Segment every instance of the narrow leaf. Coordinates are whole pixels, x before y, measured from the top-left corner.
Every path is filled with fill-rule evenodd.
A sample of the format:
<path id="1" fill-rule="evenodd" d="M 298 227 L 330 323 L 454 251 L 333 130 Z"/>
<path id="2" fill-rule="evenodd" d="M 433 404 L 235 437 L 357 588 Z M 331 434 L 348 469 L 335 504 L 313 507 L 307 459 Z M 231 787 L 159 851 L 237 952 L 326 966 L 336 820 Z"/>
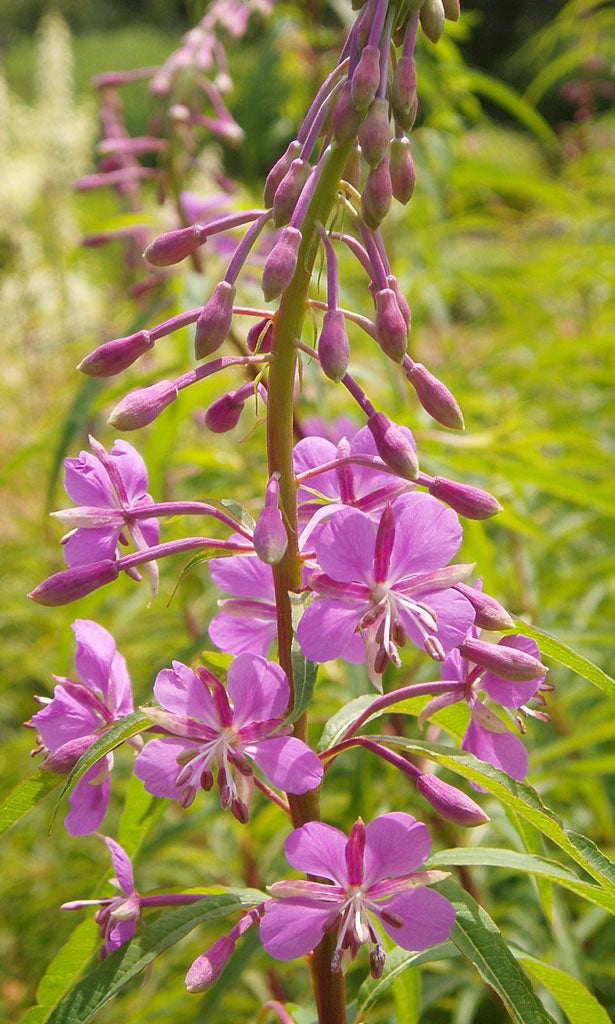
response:
<path id="1" fill-rule="evenodd" d="M 515 629 L 509 632 L 520 633 L 537 641 L 542 653 L 553 660 L 565 666 L 592 683 L 611 697 L 615 698 L 615 680 L 596 665 L 554 637 L 521 620 L 515 620 Z"/>
<path id="2" fill-rule="evenodd" d="M 610 1024 L 611 1019 L 604 1008 L 582 982 L 564 971 L 551 965 L 524 956 L 519 958 L 524 967 L 530 975 L 540 982 L 550 993 L 565 1013 L 572 1024 Z"/>
<path id="3" fill-rule="evenodd" d="M 234 517 L 237 521 L 251 532 L 253 532 L 256 526 L 256 522 L 246 508 L 238 502 L 232 499 L 221 499 L 219 504 Z"/>
<path id="4" fill-rule="evenodd" d="M 13 789 L 0 806 L 0 835 L 21 819 L 46 795 L 59 785 L 60 780 L 58 776 L 39 768 L 36 773 Z"/>

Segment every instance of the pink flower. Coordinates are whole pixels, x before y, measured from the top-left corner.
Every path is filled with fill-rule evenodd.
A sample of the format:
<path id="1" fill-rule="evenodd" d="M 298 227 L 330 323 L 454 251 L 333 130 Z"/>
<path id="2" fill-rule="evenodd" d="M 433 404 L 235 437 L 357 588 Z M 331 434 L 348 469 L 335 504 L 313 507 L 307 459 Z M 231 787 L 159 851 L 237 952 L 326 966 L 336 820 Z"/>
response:
<path id="1" fill-rule="evenodd" d="M 402 497 L 382 512 L 378 526 L 365 513 L 353 508 L 341 509 L 319 532 L 315 539 L 316 559 L 321 570 L 310 577 L 309 586 L 317 598 L 306 610 L 298 626 L 297 638 L 304 654 L 310 661 L 323 662 L 341 657 L 352 663 L 364 662 L 367 653 L 372 680 L 376 682 L 389 660 L 400 666 L 398 650 L 408 639 L 439 661 L 464 640 L 474 621 L 475 613 L 469 601 L 452 587 L 470 573 L 471 566 L 447 564 L 460 547 L 462 532 L 457 515 L 427 494 L 413 493 Z"/>
<path id="2" fill-rule="evenodd" d="M 130 680 L 123 656 L 117 651 L 114 638 L 101 626 L 92 620 L 76 620 L 72 627 L 77 641 L 74 663 L 79 681 L 62 678 L 54 690 L 53 699 L 38 698 L 45 706 L 28 723 L 37 729 L 48 755 L 46 765 L 52 771 L 68 772 L 96 739 L 100 729 L 132 713 L 133 705 Z M 64 822 L 71 835 L 84 835 L 92 833 L 100 826 L 108 807 L 111 786 L 109 777 L 113 764 L 113 755 L 109 754 L 90 769 L 77 785 L 70 796 L 71 809 Z"/>
<path id="3" fill-rule="evenodd" d="M 229 667 L 227 689 L 212 674 L 203 669 L 197 674 L 179 662 L 159 673 L 154 688 L 155 696 L 165 710 L 144 708 L 152 722 L 173 735 L 150 742 L 136 759 L 134 771 L 153 795 L 174 799 L 186 807 L 192 803 L 199 788 L 209 790 L 213 784 L 212 767 L 216 765 L 221 805 L 230 808 L 239 821 L 247 822 L 254 783 L 253 771 L 249 761 L 254 761 L 268 779 L 286 792 L 303 793 L 319 785 L 323 772 L 320 760 L 306 744 L 287 733 L 291 728 L 284 725 L 283 717 L 289 702 L 290 692 L 286 675 L 278 665 L 254 654 L 241 654 Z"/>
<path id="4" fill-rule="evenodd" d="M 95 915 L 95 921 L 99 926 L 103 944 L 101 951 L 102 959 L 133 938 L 136 928 L 136 923 L 141 914 L 141 899 L 134 885 L 133 870 L 131 860 L 121 846 L 109 837 L 101 836 L 110 852 L 113 866 L 116 876 L 109 881 L 123 894 L 117 896 L 96 900 L 73 901 L 62 905 L 62 910 L 77 910 L 87 906 L 100 906 Z"/>
<path id="5" fill-rule="evenodd" d="M 438 893 L 424 887 L 445 877 L 442 872 L 417 872 L 431 851 L 431 838 L 426 827 L 408 814 L 396 812 L 380 816 L 366 826 L 358 818 L 348 838 L 338 829 L 320 822 L 311 822 L 292 832 L 285 844 L 286 857 L 292 867 L 309 875 L 329 879 L 327 883 L 311 881 L 281 881 L 269 887 L 273 899 L 264 904 L 264 916 L 260 924 L 260 937 L 267 952 L 277 960 L 288 961 L 306 955 L 318 945 L 325 933 L 337 931 L 337 940 L 331 967 L 334 971 L 345 970 L 364 942 L 369 944 L 371 973 L 378 978 L 384 968 L 385 954 L 378 926 L 378 922 L 399 947 L 418 951 L 447 940 L 454 922 L 455 913 L 451 903 Z"/>
<path id="6" fill-rule="evenodd" d="M 277 620 L 272 567 L 265 564 L 256 556 L 235 556 L 227 558 L 219 558 L 210 563 L 210 573 L 213 581 L 223 591 L 236 596 L 217 602 L 222 612 L 213 618 L 209 627 L 209 634 L 214 643 L 223 651 L 235 655 L 250 653 L 266 657 L 277 634 Z"/>

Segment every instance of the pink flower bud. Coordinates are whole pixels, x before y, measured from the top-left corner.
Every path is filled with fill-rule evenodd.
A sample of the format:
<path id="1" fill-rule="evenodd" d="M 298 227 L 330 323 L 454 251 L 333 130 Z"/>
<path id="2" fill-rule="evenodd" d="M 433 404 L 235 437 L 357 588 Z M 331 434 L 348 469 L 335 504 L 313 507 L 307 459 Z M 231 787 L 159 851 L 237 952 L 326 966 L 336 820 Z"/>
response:
<path id="1" fill-rule="evenodd" d="M 390 161 L 390 170 L 393 196 L 401 203 L 405 205 L 410 201 L 414 192 L 416 177 L 416 173 L 409 142 L 406 137 L 394 139 L 391 144 Z"/>
<path id="2" fill-rule="evenodd" d="M 374 413 L 369 419 L 367 424 L 373 436 L 379 456 L 399 476 L 414 481 L 418 479 L 418 462 L 415 451 L 408 437 L 382 413 Z"/>
<path id="3" fill-rule="evenodd" d="M 548 669 L 537 659 L 522 650 L 500 644 L 495 645 L 469 637 L 459 647 L 460 654 L 466 659 L 506 680 L 513 682 L 529 682 L 546 673 Z"/>
<path id="4" fill-rule="evenodd" d="M 361 111 L 369 107 L 376 95 L 380 81 L 380 51 L 377 46 L 367 45 L 363 49 L 358 63 L 353 75 L 351 83 L 351 94 L 353 103 L 357 110 Z"/>
<path id="5" fill-rule="evenodd" d="M 395 117 L 403 127 L 407 127 L 406 122 L 412 114 L 416 101 L 416 66 L 414 58 L 406 55 L 402 55 L 393 76 L 391 88 L 391 100 Z"/>
<path id="6" fill-rule="evenodd" d="M 262 277 L 262 286 L 265 299 L 269 301 L 278 298 L 284 291 L 290 283 L 296 270 L 299 247 L 302 239 L 301 233 L 297 228 L 285 227 L 276 241 L 265 262 Z"/>
<path id="7" fill-rule="evenodd" d="M 392 186 L 388 159 L 385 157 L 377 167 L 370 170 L 362 193 L 361 204 L 361 213 L 367 225 L 373 230 L 377 229 L 382 221 L 386 216 L 390 208 L 392 199 Z"/>
<path id="8" fill-rule="evenodd" d="M 353 148 L 342 175 L 342 180 L 348 183 L 358 190 L 361 176 L 361 150 L 358 145 Z"/>
<path id="9" fill-rule="evenodd" d="M 414 363 L 406 373 L 408 381 L 412 385 L 423 408 L 438 422 L 444 426 L 457 430 L 464 430 L 464 421 L 462 413 L 456 400 L 446 386 L 420 363 Z M 499 511 L 498 507 L 495 511 Z"/>
<path id="10" fill-rule="evenodd" d="M 395 293 L 392 289 L 386 288 L 377 292 L 375 296 L 375 304 L 376 308 L 375 323 L 376 335 L 379 343 L 384 352 L 395 362 L 402 363 L 407 348 L 408 336 L 408 330 L 406 322 L 400 310 Z"/>
<path id="11" fill-rule="evenodd" d="M 197 359 L 201 359 L 215 352 L 223 343 L 227 337 L 231 328 L 233 313 L 233 304 L 235 296 L 235 287 L 227 281 L 221 281 L 217 285 L 212 296 L 202 310 L 196 323 L 195 342 L 195 354 Z"/>
<path id="12" fill-rule="evenodd" d="M 388 287 L 394 292 L 397 302 L 397 304 L 406 324 L 408 332 L 410 331 L 412 319 L 411 309 L 400 287 L 396 277 L 392 273 L 386 277 Z"/>
<path id="13" fill-rule="evenodd" d="M 445 12 L 444 6 L 442 0 L 424 0 L 420 12 L 420 23 L 424 33 L 431 42 L 436 44 L 441 36 L 444 28 Z"/>
<path id="14" fill-rule="evenodd" d="M 460 14 L 460 0 L 443 0 L 443 5 L 446 19 L 454 22 L 459 20 Z"/>
<path id="15" fill-rule="evenodd" d="M 235 950 L 235 943 L 227 936 L 222 936 L 211 948 L 208 952 L 195 960 L 191 966 L 185 978 L 185 985 L 188 993 L 198 993 L 206 991 L 218 980 Z"/>
<path id="16" fill-rule="evenodd" d="M 291 164 L 289 169 L 276 189 L 273 201 L 273 222 L 276 227 L 280 227 L 289 222 L 303 188 L 307 181 L 310 170 L 310 162 L 300 159 L 294 159 Z"/>
<path id="17" fill-rule="evenodd" d="M 351 90 L 351 84 L 347 81 L 342 88 L 333 112 L 332 125 L 334 139 L 338 146 L 344 146 L 353 142 L 357 135 L 361 122 L 361 115 L 352 101 Z"/>
<path id="18" fill-rule="evenodd" d="M 270 208 L 273 203 L 275 193 L 282 180 L 288 171 L 293 161 L 298 157 L 301 150 L 301 145 L 297 140 L 293 140 L 289 145 L 286 151 L 279 159 L 270 171 L 266 180 L 264 194 L 264 203 L 266 208 Z"/>
<path id="19" fill-rule="evenodd" d="M 179 263 L 205 243 L 206 237 L 204 229 L 201 225 L 195 224 L 188 227 L 171 231 L 160 236 L 147 246 L 144 253 L 144 258 L 152 265 L 162 267 L 173 265 Z"/>
<path id="20" fill-rule="evenodd" d="M 461 791 L 432 774 L 423 774 L 417 779 L 416 786 L 417 790 L 430 804 L 442 818 L 454 824 L 466 827 L 475 827 L 487 823 L 490 819 L 476 802 Z"/>
<path id="21" fill-rule="evenodd" d="M 91 377 L 98 378 L 110 377 L 122 371 L 131 365 L 145 352 L 153 347 L 154 343 L 148 331 L 142 330 L 126 337 L 112 340 L 100 346 L 88 355 L 78 364 L 77 369 Z"/>
<path id="22" fill-rule="evenodd" d="M 273 338 L 273 321 L 269 318 L 265 318 L 256 321 L 248 331 L 246 338 L 247 347 L 252 354 L 258 349 L 259 353 L 267 353 L 271 351 Z"/>
<path id="23" fill-rule="evenodd" d="M 329 379 L 339 382 L 347 371 L 350 353 L 349 339 L 346 332 L 344 314 L 339 310 L 328 310 L 324 315 L 322 328 L 318 342 L 318 354 L 322 370 Z"/>
<path id="24" fill-rule="evenodd" d="M 118 576 L 120 571 L 116 562 L 110 559 L 100 561 L 74 567 L 57 573 L 45 580 L 27 596 L 35 602 L 47 606 L 59 606 L 71 603 L 114 581 Z"/>
<path id="25" fill-rule="evenodd" d="M 134 430 L 153 422 L 164 409 L 175 401 L 178 396 L 177 386 L 171 381 L 163 380 L 144 388 L 136 389 L 125 396 L 114 409 L 108 419 L 108 423 L 119 430 Z"/>
<path id="26" fill-rule="evenodd" d="M 269 508 L 265 507 L 261 513 L 254 531 L 253 539 L 254 549 L 260 560 L 267 564 L 273 565 L 278 563 L 284 555 L 288 545 L 288 539 L 281 513 L 278 508 Z"/>
<path id="27" fill-rule="evenodd" d="M 364 158 L 371 167 L 377 167 L 385 156 L 390 138 L 389 111 L 388 99 L 377 97 L 372 103 L 359 131 L 359 140 Z"/>
<path id="28" fill-rule="evenodd" d="M 241 400 L 235 400 L 235 392 L 229 392 L 211 404 L 205 414 L 205 424 L 209 430 L 215 433 L 224 433 L 233 429 L 239 422 L 245 403 Z"/>
<path id="29" fill-rule="evenodd" d="M 514 621 L 504 607 L 492 597 L 473 587 L 461 582 L 454 587 L 473 605 L 476 612 L 475 626 L 482 629 L 493 630 L 504 630 L 514 628 Z"/>
<path id="30" fill-rule="evenodd" d="M 83 755 L 92 745 L 98 737 L 94 734 L 90 734 L 66 742 L 53 752 L 48 754 L 41 766 L 48 772 L 59 775 L 68 775 Z"/>
<path id="31" fill-rule="evenodd" d="M 500 512 L 502 508 L 497 499 L 487 492 L 480 489 L 452 481 L 445 478 L 435 477 L 429 485 L 429 492 L 447 504 L 457 512 L 466 518 L 478 520 L 488 519 Z"/>

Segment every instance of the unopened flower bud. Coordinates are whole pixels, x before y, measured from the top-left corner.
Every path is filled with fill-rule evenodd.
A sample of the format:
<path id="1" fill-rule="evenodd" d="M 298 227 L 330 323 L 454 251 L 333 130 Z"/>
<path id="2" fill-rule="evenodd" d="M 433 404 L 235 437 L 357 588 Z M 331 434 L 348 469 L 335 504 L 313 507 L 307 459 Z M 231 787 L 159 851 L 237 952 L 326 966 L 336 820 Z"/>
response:
<path id="1" fill-rule="evenodd" d="M 193 224 L 188 227 L 170 231 L 160 236 L 147 246 L 143 255 L 146 260 L 154 266 L 163 267 L 179 263 L 198 249 L 206 240 L 203 227 L 197 224 Z"/>
<path id="2" fill-rule="evenodd" d="M 176 386 L 173 382 L 164 380 L 144 388 L 136 389 L 125 396 L 114 409 L 108 419 L 109 424 L 120 430 L 131 430 L 140 428 L 154 421 L 163 410 L 175 401 L 178 396 L 178 391 Z"/>
<path id="3" fill-rule="evenodd" d="M 391 83 L 391 100 L 395 117 L 406 128 L 405 121 L 411 116 L 416 100 L 416 64 L 414 58 L 403 54 L 399 60 Z"/>
<path id="4" fill-rule="evenodd" d="M 367 425 L 371 432 L 375 442 L 378 454 L 389 467 L 397 474 L 406 479 L 414 481 L 418 478 L 419 468 L 415 450 L 408 436 L 383 413 L 374 413 L 369 419 Z"/>
<path id="5" fill-rule="evenodd" d="M 375 97 L 359 130 L 359 140 L 364 158 L 371 167 L 377 167 L 386 154 L 387 149 L 390 138 L 389 111 L 389 104 L 386 98 Z"/>
<path id="6" fill-rule="evenodd" d="M 380 51 L 377 46 L 367 45 L 363 49 L 351 81 L 351 94 L 353 103 L 357 110 L 361 111 L 369 107 L 376 95 L 380 81 Z"/>
<path id="7" fill-rule="evenodd" d="M 49 753 L 42 763 L 42 767 L 49 772 L 58 775 L 68 775 L 83 755 L 98 738 L 95 733 L 66 741 L 53 752 Z"/>
<path id="8" fill-rule="evenodd" d="M 488 519 L 500 512 L 502 507 L 495 497 L 483 490 L 440 477 L 435 477 L 429 485 L 429 493 L 446 503 L 457 512 L 466 518 L 478 520 Z"/>
<path id="9" fill-rule="evenodd" d="M 238 424 L 245 405 L 244 401 L 235 399 L 235 392 L 229 392 L 211 404 L 207 410 L 204 418 L 205 424 L 209 430 L 215 433 L 224 433 L 233 429 Z"/>
<path id="10" fill-rule="evenodd" d="M 288 223 L 291 217 L 310 172 L 310 162 L 300 159 L 294 159 L 291 164 L 289 169 L 276 189 L 273 201 L 273 222 L 276 227 L 280 227 Z"/>
<path id="11" fill-rule="evenodd" d="M 302 238 L 301 233 L 298 229 L 291 227 L 285 227 L 272 248 L 265 262 L 262 277 L 262 286 L 265 299 L 269 301 L 278 298 L 284 291 L 290 283 L 295 273 L 299 248 Z"/>
<path id="12" fill-rule="evenodd" d="M 91 377 L 98 378 L 110 377 L 122 371 L 131 365 L 145 352 L 152 348 L 154 344 L 148 331 L 142 330 L 126 337 L 112 340 L 101 345 L 88 355 L 78 364 L 77 369 Z"/>
<path id="13" fill-rule="evenodd" d="M 219 978 L 235 950 L 235 943 L 227 936 L 222 936 L 211 948 L 208 952 L 195 960 L 191 966 L 185 978 L 185 985 L 188 993 L 199 993 L 208 990 Z"/>
<path id="14" fill-rule="evenodd" d="M 116 562 L 110 559 L 105 559 L 100 561 L 73 567 L 55 574 L 45 580 L 28 595 L 34 602 L 47 606 L 59 606 L 71 603 L 93 592 L 97 589 L 117 579 L 120 571 Z"/>
<path id="15" fill-rule="evenodd" d="M 482 629 L 496 631 L 514 628 L 514 621 L 504 607 L 492 597 L 473 587 L 463 583 L 459 583 L 454 586 L 462 595 L 468 599 L 476 611 L 475 626 Z"/>
<path id="16" fill-rule="evenodd" d="M 363 218 L 370 229 L 375 230 L 386 216 L 390 208 L 392 199 L 392 186 L 388 159 L 385 157 L 377 167 L 370 169 L 362 194 L 361 203 L 361 211 Z"/>
<path id="17" fill-rule="evenodd" d="M 328 310 L 324 315 L 322 328 L 318 342 L 318 354 L 321 367 L 326 376 L 335 382 L 339 382 L 347 371 L 350 353 L 348 336 L 346 332 L 344 314 L 339 310 Z"/>
<path id="18" fill-rule="evenodd" d="M 460 0 L 443 0 L 443 5 L 446 19 L 454 22 L 459 20 L 460 14 Z"/>
<path id="19" fill-rule="evenodd" d="M 490 819 L 478 804 L 463 792 L 432 774 L 423 774 L 417 779 L 416 784 L 417 791 L 423 796 L 440 816 L 451 823 L 465 827 L 476 827 L 487 823 Z"/>
<path id="20" fill-rule="evenodd" d="M 416 172 L 411 152 L 409 140 L 404 137 L 394 139 L 391 144 L 390 159 L 390 171 L 393 195 L 397 201 L 405 205 L 409 202 L 413 195 L 416 181 Z"/>
<path id="21" fill-rule="evenodd" d="M 282 180 L 288 171 L 292 163 L 298 156 L 301 151 L 301 145 L 297 140 L 293 140 L 289 145 L 286 151 L 278 160 L 268 174 L 265 185 L 264 196 L 264 203 L 266 208 L 270 208 L 273 203 L 275 193 Z"/>
<path id="22" fill-rule="evenodd" d="M 280 510 L 276 508 L 269 508 L 265 507 L 260 514 L 253 536 L 254 549 L 261 561 L 271 565 L 277 564 L 284 555 L 288 544 L 288 539 Z"/>
<path id="23" fill-rule="evenodd" d="M 375 318 L 375 326 L 377 339 L 382 349 L 394 362 L 401 363 L 407 350 L 408 334 L 408 327 L 399 307 L 395 293 L 392 289 L 386 288 L 377 292 L 375 296 L 376 313 Z"/>
<path id="24" fill-rule="evenodd" d="M 360 184 L 361 172 L 361 148 L 357 145 L 353 148 L 342 175 L 342 180 L 351 185 L 358 190 Z"/>
<path id="25" fill-rule="evenodd" d="M 451 429 L 464 430 L 464 419 L 456 399 L 444 384 L 420 363 L 414 363 L 406 372 L 407 379 L 413 387 L 422 406 L 437 422 Z M 493 515 L 500 508 L 494 508 Z"/>
<path id="26" fill-rule="evenodd" d="M 260 353 L 267 353 L 271 351 L 273 338 L 273 321 L 268 317 L 255 322 L 248 331 L 246 338 L 246 343 L 248 348 L 251 353 L 258 351 Z"/>
<path id="27" fill-rule="evenodd" d="M 442 0 L 424 0 L 420 12 L 420 23 L 424 33 L 431 42 L 436 44 L 440 38 L 443 32 L 445 16 L 445 10 Z"/>
<path id="28" fill-rule="evenodd" d="M 462 657 L 506 680 L 513 682 L 529 682 L 546 673 L 548 669 L 536 658 L 522 650 L 502 644 L 495 645 L 473 638 L 468 638 L 458 647 Z"/>
<path id="29" fill-rule="evenodd" d="M 232 323 L 235 286 L 224 280 L 217 284 L 212 296 L 202 310 L 196 323 L 195 342 L 195 354 L 197 359 L 201 359 L 213 353 L 223 344 L 229 333 Z"/>
<path id="30" fill-rule="evenodd" d="M 381 943 L 377 943 L 371 950 L 369 955 L 370 971 L 373 978 L 378 980 L 382 975 L 386 959 L 386 952 Z"/>
<path id="31" fill-rule="evenodd" d="M 350 82 L 346 82 L 343 86 L 334 108 L 332 120 L 332 125 L 334 140 L 338 146 L 348 145 L 356 139 L 361 122 L 361 114 L 357 109 L 352 99 Z"/>

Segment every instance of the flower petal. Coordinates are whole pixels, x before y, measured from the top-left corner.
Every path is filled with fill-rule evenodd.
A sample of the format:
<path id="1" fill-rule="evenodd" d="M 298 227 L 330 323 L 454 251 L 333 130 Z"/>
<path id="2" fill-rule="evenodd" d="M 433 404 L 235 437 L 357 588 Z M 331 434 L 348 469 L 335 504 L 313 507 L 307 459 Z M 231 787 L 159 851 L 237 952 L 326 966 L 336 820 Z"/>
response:
<path id="1" fill-rule="evenodd" d="M 295 475 L 305 472 L 332 461 L 338 458 L 338 451 L 334 444 L 322 437 L 311 436 L 304 438 L 298 442 L 293 451 L 293 460 Z M 316 476 L 307 481 L 305 487 L 298 487 L 298 502 L 313 502 L 318 499 L 306 488 L 310 488 L 330 498 L 339 498 L 339 486 L 335 469 Z"/>
<path id="2" fill-rule="evenodd" d="M 401 812 L 392 812 L 376 818 L 366 826 L 366 841 L 364 857 L 364 886 L 370 886 L 379 880 L 412 873 L 425 862 L 431 850 L 432 841 L 426 826 L 419 822 L 411 815 Z"/>
<path id="3" fill-rule="evenodd" d="M 95 778 L 99 775 L 102 764 L 98 763 L 91 768 L 79 782 L 70 796 L 71 809 L 65 819 L 65 824 L 68 831 L 72 836 L 88 835 L 98 830 L 105 816 L 109 804 L 111 789 L 111 781 L 108 776 L 102 783 L 93 785 L 90 780 Z"/>
<path id="4" fill-rule="evenodd" d="M 172 669 L 164 669 L 158 673 L 154 686 L 154 695 L 163 708 L 176 714 L 189 717 L 204 723 L 216 731 L 221 727 L 215 712 L 213 700 L 207 687 L 193 671 L 181 662 L 174 661 Z"/>
<path id="5" fill-rule="evenodd" d="M 111 855 L 114 872 L 124 894 L 130 897 L 135 890 L 132 862 L 122 847 L 114 840 L 106 836 L 101 836 L 106 845 Z"/>
<path id="6" fill-rule="evenodd" d="M 113 952 L 132 939 L 135 933 L 136 927 L 136 920 L 119 921 L 113 925 L 106 940 L 104 945 L 105 951 L 109 954 Z"/>
<path id="7" fill-rule="evenodd" d="M 291 866 L 308 874 L 326 878 L 343 886 L 348 885 L 348 880 L 345 853 L 347 838 L 339 829 L 321 822 L 312 821 L 293 831 L 286 841 L 285 846 L 286 858 Z"/>
<path id="8" fill-rule="evenodd" d="M 518 708 L 531 699 L 536 693 L 546 677 L 546 673 L 528 682 L 512 682 L 505 680 L 491 672 L 487 672 L 483 675 L 480 685 L 494 701 L 506 707 L 513 708 Z M 527 637 L 515 635 L 517 636 L 507 636 L 500 640 L 498 646 L 504 646 L 525 652 L 540 661 L 541 656 L 540 651 L 535 641 Z"/>
<path id="9" fill-rule="evenodd" d="M 215 559 L 209 566 L 211 578 L 218 587 L 223 591 L 234 596 L 274 602 L 275 598 L 272 569 L 255 556 L 232 556 L 234 557 Z"/>
<path id="10" fill-rule="evenodd" d="M 477 758 L 502 770 L 520 782 L 524 780 L 528 770 L 528 754 L 521 740 L 511 732 L 501 733 L 496 733 L 481 727 L 472 717 L 462 743 L 462 749 L 473 753 Z"/>
<path id="11" fill-rule="evenodd" d="M 467 664 L 457 649 L 453 649 L 448 654 L 441 666 L 441 678 L 445 680 L 456 680 L 460 682 L 465 680 L 467 668 Z"/>
<path id="12" fill-rule="evenodd" d="M 396 581 L 407 576 L 443 567 L 453 559 L 459 549 L 462 538 L 462 528 L 455 512 L 430 495 L 423 493 L 411 493 L 398 498 L 393 505 L 396 516 L 396 538 L 391 558 L 390 581 Z"/>
<path id="13" fill-rule="evenodd" d="M 158 520 L 152 517 L 151 519 L 139 520 L 138 525 L 140 531 L 148 547 L 156 546 L 160 540 L 160 525 Z"/>
<path id="14" fill-rule="evenodd" d="M 234 707 L 233 726 L 237 729 L 248 723 L 266 721 L 283 716 L 287 708 L 290 696 L 290 687 L 285 673 L 279 665 L 253 654 L 244 653 L 238 656 L 229 667 L 227 681 L 227 693 Z"/>
<path id="15" fill-rule="evenodd" d="M 91 707 L 81 704 L 73 695 L 68 693 L 61 684 L 55 687 L 53 700 L 33 716 L 31 721 L 39 733 L 46 748 L 53 752 L 69 741 L 95 733 L 100 727 L 101 721 Z"/>
<path id="16" fill-rule="evenodd" d="M 212 619 L 209 625 L 209 635 L 214 644 L 224 652 L 235 655 L 246 653 L 251 653 L 266 657 L 277 634 L 277 623 L 268 617 L 263 619 L 256 617 L 249 619 L 223 612 Z"/>
<path id="17" fill-rule="evenodd" d="M 281 961 L 287 961 L 303 957 L 312 951 L 321 941 L 324 927 L 330 920 L 333 912 L 330 905 L 325 908 L 304 906 L 289 900 L 270 900 L 265 903 L 265 913 L 260 923 L 260 937 L 265 950 L 274 958 Z"/>
<path id="18" fill-rule="evenodd" d="M 469 601 L 455 590 L 449 588 L 448 590 L 422 594 L 419 599 L 436 613 L 437 621 L 437 636 L 441 643 L 445 654 L 449 654 L 452 650 L 464 641 L 474 622 L 475 612 Z M 424 639 L 409 613 L 403 608 L 399 608 L 399 614 L 403 621 L 407 634 L 415 645 L 425 650 Z"/>
<path id="19" fill-rule="evenodd" d="M 427 888 L 419 888 L 412 891 L 401 894 L 382 904 L 382 908 L 398 914 L 405 922 L 399 927 L 395 927 L 382 920 L 383 927 L 396 944 L 406 950 L 419 951 L 448 940 L 455 920 L 455 912 L 451 903 L 439 893 Z"/>
<path id="20" fill-rule="evenodd" d="M 323 776 L 323 767 L 318 757 L 305 743 L 294 737 L 275 736 L 250 745 L 245 748 L 245 753 L 252 757 L 264 774 L 275 786 L 289 793 L 301 794 L 318 787 Z"/>
<path id="21" fill-rule="evenodd" d="M 112 665 L 116 652 L 116 644 L 112 635 L 103 627 L 94 621 L 78 619 L 71 625 L 76 639 L 76 651 L 74 659 L 75 668 L 81 681 L 92 689 L 98 691 L 106 701 L 109 690 L 109 679 Z"/>
<path id="22" fill-rule="evenodd" d="M 317 560 L 323 572 L 335 580 L 342 582 L 365 581 L 371 584 L 373 563 L 375 549 L 376 527 L 368 516 L 356 509 L 349 508 L 340 510 L 318 533 L 315 539 L 315 547 Z"/>
<path id="23" fill-rule="evenodd" d="M 110 676 L 110 690 L 113 694 L 111 708 L 115 717 L 122 717 L 131 714 L 134 708 L 130 676 L 129 676 L 125 659 L 117 650 L 111 665 Z"/>
<path id="24" fill-rule="evenodd" d="M 120 530 L 114 527 L 103 527 L 99 528 L 79 528 L 69 536 L 68 540 L 63 544 L 63 553 L 68 566 L 72 568 L 73 566 L 86 565 L 109 558 L 114 560 Z"/>
<path id="25" fill-rule="evenodd" d="M 128 500 L 132 504 L 147 493 L 149 483 L 147 469 L 144 460 L 134 447 L 123 439 L 119 439 L 114 442 L 110 455 L 116 465 L 124 486 Z"/>
<path id="26" fill-rule="evenodd" d="M 341 656 L 346 649 L 355 651 L 351 644 L 356 628 L 368 606 L 364 604 L 350 604 L 332 599 L 318 599 L 311 604 L 304 613 L 297 627 L 297 639 L 306 658 L 317 663 L 329 661 Z"/>
<path id="27" fill-rule="evenodd" d="M 108 474 L 98 459 L 88 451 L 81 451 L 78 458 L 67 458 L 64 463 L 65 469 L 65 489 L 70 498 L 78 505 L 105 507 L 118 507 Z"/>
<path id="28" fill-rule="evenodd" d="M 135 760 L 134 767 L 135 775 L 143 781 L 146 790 L 153 795 L 170 799 L 177 800 L 181 793 L 181 789 L 175 783 L 181 769 L 177 761 L 177 756 L 196 746 L 195 742 L 189 739 L 175 738 L 155 739 L 148 743 Z"/>

